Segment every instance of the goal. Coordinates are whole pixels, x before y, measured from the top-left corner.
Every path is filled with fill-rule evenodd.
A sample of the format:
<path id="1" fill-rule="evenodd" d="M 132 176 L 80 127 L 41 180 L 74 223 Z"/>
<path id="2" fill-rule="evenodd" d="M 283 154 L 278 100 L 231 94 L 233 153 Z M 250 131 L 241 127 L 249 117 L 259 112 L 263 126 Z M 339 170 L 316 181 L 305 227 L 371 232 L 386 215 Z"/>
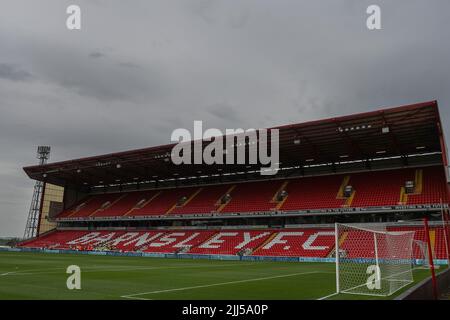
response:
<path id="1" fill-rule="evenodd" d="M 336 281 L 337 293 L 344 293 L 362 295 L 387 296 L 391 295 L 403 287 L 413 282 L 412 267 L 412 250 L 414 231 L 400 232 L 387 231 L 385 224 L 342 224 L 336 223 L 335 227 L 336 235 L 336 248 L 335 252 L 336 262 Z"/>
<path id="2" fill-rule="evenodd" d="M 419 240 L 414 240 L 414 244 L 416 245 L 418 253 L 417 256 L 418 257 L 415 261 L 415 268 L 424 269 L 430 269 L 429 256 L 428 246 L 426 242 Z M 438 266 L 434 266 L 435 268 Z"/>

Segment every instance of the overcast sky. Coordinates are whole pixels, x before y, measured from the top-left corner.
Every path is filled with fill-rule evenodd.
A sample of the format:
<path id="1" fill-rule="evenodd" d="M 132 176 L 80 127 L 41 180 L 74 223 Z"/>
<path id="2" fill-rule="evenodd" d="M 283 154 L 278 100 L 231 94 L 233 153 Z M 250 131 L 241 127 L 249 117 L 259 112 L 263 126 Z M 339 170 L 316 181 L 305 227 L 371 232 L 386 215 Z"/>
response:
<path id="1" fill-rule="evenodd" d="M 36 164 L 35 154 L 37 145 L 50 145 L 52 149 L 51 160 L 55 161 L 169 143 L 171 133 L 176 127 L 192 128 L 193 120 L 204 120 L 207 127 L 226 128 L 259 128 L 373 110 L 379 107 L 400 105 L 435 99 L 439 102 L 447 137 L 450 129 L 450 43 L 449 39 L 450 0 L 370 0 L 308 0 L 141 0 L 74 0 L 70 1 L 54 0 L 1 0 L 0 9 L 0 236 L 22 236 L 32 194 L 33 182 L 26 177 L 21 167 Z M 65 27 L 66 7 L 71 4 L 80 5 L 82 12 L 82 31 L 70 31 Z M 382 30 L 371 31 L 366 28 L 366 7 L 377 3 L 382 9 Z"/>

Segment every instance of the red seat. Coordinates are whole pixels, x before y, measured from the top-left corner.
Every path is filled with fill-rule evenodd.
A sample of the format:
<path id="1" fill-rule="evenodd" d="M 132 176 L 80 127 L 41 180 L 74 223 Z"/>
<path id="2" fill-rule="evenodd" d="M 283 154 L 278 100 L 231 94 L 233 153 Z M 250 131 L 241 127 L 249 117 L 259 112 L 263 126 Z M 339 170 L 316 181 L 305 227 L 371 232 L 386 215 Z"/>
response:
<path id="1" fill-rule="evenodd" d="M 20 247 L 62 249 L 79 248 L 83 250 L 107 247 L 112 250 L 174 253 L 181 251 L 193 254 L 208 254 L 235 255 L 240 251 L 248 249 L 247 254 L 259 256 L 327 257 L 334 248 L 335 241 L 334 229 L 316 228 L 297 228 L 293 229 L 271 230 L 273 229 L 255 230 L 230 229 L 226 230 L 155 230 L 141 231 L 106 230 L 98 231 L 57 231 L 46 234 L 39 238 L 23 242 Z M 350 230 L 342 244 L 342 248 L 348 252 L 348 256 L 357 258 L 372 257 L 374 253 L 373 233 L 358 233 Z M 433 226 L 429 228 L 433 239 L 433 252 L 438 259 L 446 259 L 447 255 L 443 227 Z M 399 227 L 389 227 L 387 231 L 415 231 L 414 240 L 426 241 L 423 226 L 401 226 Z M 389 252 L 388 248 L 383 246 L 381 240 L 379 250 L 379 256 L 381 257 Z M 418 246 L 414 244 L 413 251 L 414 257 L 421 258 L 422 256 Z"/>
<path id="2" fill-rule="evenodd" d="M 270 212 L 274 210 L 287 211 L 315 210 L 324 209 L 337 209 L 346 206 L 361 208 L 369 207 L 407 205 L 426 205 L 444 203 L 448 202 L 446 178 L 442 167 L 428 167 L 420 169 L 409 168 L 405 169 L 365 172 L 342 175 L 321 176 L 278 180 L 240 183 L 198 187 L 183 187 L 170 189 L 94 195 L 88 197 L 62 213 L 57 218 L 66 218 L 138 216 L 226 213 L 237 213 Z M 417 194 L 408 194 L 406 203 L 401 203 L 402 197 L 402 188 L 407 180 L 415 180 L 415 175 L 418 170 L 423 170 L 422 191 Z M 349 199 L 343 197 L 339 193 L 347 179 L 349 184 L 353 187 L 354 195 Z M 281 203 L 273 201 L 275 194 L 282 189 L 287 190 L 287 198 Z M 227 193 L 231 195 L 230 201 L 223 206 L 220 201 L 222 196 Z M 184 196 L 185 202 L 180 201 Z M 141 207 L 136 206 L 143 203 Z"/>

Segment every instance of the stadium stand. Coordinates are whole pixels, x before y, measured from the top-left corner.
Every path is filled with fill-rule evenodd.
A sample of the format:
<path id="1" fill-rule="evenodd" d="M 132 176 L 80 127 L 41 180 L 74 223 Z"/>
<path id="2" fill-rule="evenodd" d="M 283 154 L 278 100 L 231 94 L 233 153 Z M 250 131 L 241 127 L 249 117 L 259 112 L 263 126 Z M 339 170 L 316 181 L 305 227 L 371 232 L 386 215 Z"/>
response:
<path id="1" fill-rule="evenodd" d="M 155 215 L 202 214 L 236 212 L 243 213 L 267 211 L 290 211 L 352 207 L 363 207 L 394 206 L 403 204 L 424 205 L 447 203 L 448 199 L 444 171 L 438 167 L 367 172 L 344 175 L 340 175 L 313 177 L 275 181 L 251 182 L 196 188 L 190 187 L 157 191 L 94 195 L 80 202 L 70 209 L 60 214 L 58 218 L 104 217 L 137 216 Z M 407 181 L 415 180 L 416 172 L 421 172 L 422 179 L 419 183 L 418 191 L 407 196 L 406 202 L 402 203 L 402 189 Z M 287 197 L 279 204 L 274 198 L 281 188 L 288 193 Z M 343 189 L 346 185 L 351 185 L 354 193 L 348 198 L 344 198 Z M 231 198 L 228 202 L 221 204 L 221 199 L 225 194 L 229 194 Z M 143 206 L 139 207 L 140 202 Z"/>
<path id="2" fill-rule="evenodd" d="M 219 212 L 249 212 L 268 211 L 273 210 L 275 206 L 271 201 L 277 191 L 282 184 L 281 180 L 272 182 L 252 182 L 237 184 L 235 188 L 230 193 L 231 199 Z"/>
<path id="3" fill-rule="evenodd" d="M 278 232 L 268 241 L 263 245 L 255 250 L 254 255 L 267 256 L 284 256 L 307 257 L 318 257 L 325 258 L 334 247 L 334 230 L 291 229 Z"/>
<path id="4" fill-rule="evenodd" d="M 119 194 L 103 194 L 101 195 L 91 196 L 77 204 L 69 210 L 61 214 L 61 217 L 88 217 L 96 214 L 101 211 L 108 210 L 112 206 L 114 202 L 118 200 L 122 196 Z"/>
<path id="5" fill-rule="evenodd" d="M 445 259 L 447 252 L 445 230 L 438 226 L 442 212 L 448 209 L 449 194 L 447 154 L 437 102 L 432 101 L 406 106 L 384 109 L 366 113 L 277 127 L 280 139 L 280 169 L 275 176 L 261 176 L 259 164 L 248 163 L 232 165 L 175 165 L 169 160 L 173 144 L 23 168 L 30 178 L 59 186 L 64 188 L 64 200 L 54 208 L 63 208 L 49 215 L 48 220 L 56 224 L 56 229 L 37 238 L 22 242 L 22 247 L 88 250 L 101 250 L 202 255 L 250 255 L 254 256 L 327 258 L 334 254 L 335 246 L 334 230 L 329 227 L 335 222 L 387 222 L 391 231 L 415 231 L 415 240 L 425 241 L 425 234 L 418 221 L 426 216 L 432 222 L 429 237 L 437 258 Z M 370 256 L 373 249 L 363 240 L 358 251 L 360 256 Z M 343 248 L 354 245 L 343 237 L 340 241 Z M 414 256 L 420 256 L 419 248 L 415 245 Z M 238 142 L 231 147 L 238 149 Z"/>
<path id="6" fill-rule="evenodd" d="M 435 204 L 443 202 L 444 203 L 448 203 L 447 181 L 442 167 L 435 166 L 416 170 L 417 173 L 421 171 L 424 173 L 419 175 L 418 180 L 419 189 L 416 193 L 408 195 L 407 204 L 430 204 L 435 203 Z"/>
<path id="7" fill-rule="evenodd" d="M 155 194 L 154 190 L 150 192 L 139 192 L 127 193 L 122 196 L 114 203 L 109 207 L 104 210 L 99 211 L 92 215 L 93 217 L 110 216 L 119 216 L 128 215 L 136 212 L 136 210 L 139 206 L 144 204 L 148 202 Z M 75 213 L 74 217 L 78 216 Z"/>
<path id="8" fill-rule="evenodd" d="M 199 245 L 189 251 L 189 253 L 206 254 L 212 254 L 233 255 L 242 250 L 255 248 L 265 241 L 273 232 L 268 230 L 254 231 L 245 230 L 247 231 L 235 230 L 221 230 Z"/>
<path id="9" fill-rule="evenodd" d="M 117 251 L 135 251 L 172 253 L 179 252 L 193 254 L 204 254 L 235 255 L 249 248 L 246 254 L 258 256 L 301 257 L 326 258 L 334 248 L 334 230 L 330 228 L 304 229 L 291 229 L 239 230 L 233 229 L 223 230 L 166 230 L 132 231 L 55 231 L 35 240 L 23 243 L 21 247 L 57 249 L 100 250 L 106 248 Z M 446 259 L 446 248 L 443 240 L 444 234 L 442 226 L 429 229 L 434 253 L 438 259 Z M 349 242 L 342 238 L 342 248 L 354 253 L 358 253 L 360 257 L 370 256 L 373 252 L 373 241 Z M 425 241 L 423 227 L 391 227 L 388 231 L 415 231 L 415 240 Z M 414 247 L 414 255 L 420 258 L 420 253 L 417 247 Z M 358 246 L 357 250 L 347 246 L 354 246 Z"/>
<path id="10" fill-rule="evenodd" d="M 174 214 L 204 214 L 218 211 L 221 205 L 220 200 L 227 192 L 230 187 L 229 185 L 219 185 L 217 186 L 207 186 L 199 189 L 194 193 L 192 198 L 188 199 L 184 204 L 175 208 L 171 213 Z"/>
<path id="11" fill-rule="evenodd" d="M 285 201 L 279 209 L 288 211 L 293 210 L 321 209 L 328 208 L 339 208 L 345 205 L 346 200 L 341 196 L 338 195 L 344 177 L 341 175 L 337 176 L 332 176 L 316 177 L 301 179 L 297 179 L 289 182 L 286 187 L 286 190 L 288 194 Z"/>
<path id="12" fill-rule="evenodd" d="M 198 231 L 200 230 L 192 231 L 187 231 L 180 230 L 176 231 L 172 231 L 167 233 L 161 237 L 156 241 L 148 245 L 143 251 L 148 252 L 158 252 L 173 253 L 182 251 L 187 253 L 190 249 L 199 245 L 204 242 L 211 237 L 217 232 L 213 231 Z"/>
<path id="13" fill-rule="evenodd" d="M 353 186 L 355 194 L 351 206 L 354 207 L 390 206 L 398 205 L 400 201 L 401 189 L 405 184 L 406 181 L 411 180 L 412 170 L 395 170 L 386 172 L 371 172 L 355 174 L 351 176 L 349 183 Z"/>

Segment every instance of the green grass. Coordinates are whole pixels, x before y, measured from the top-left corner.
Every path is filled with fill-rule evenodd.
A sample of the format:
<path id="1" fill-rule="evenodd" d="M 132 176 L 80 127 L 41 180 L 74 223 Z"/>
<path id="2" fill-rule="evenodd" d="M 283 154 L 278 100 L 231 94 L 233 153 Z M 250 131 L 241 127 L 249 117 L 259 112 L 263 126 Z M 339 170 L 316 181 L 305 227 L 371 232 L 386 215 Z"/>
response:
<path id="1" fill-rule="evenodd" d="M 17 252 L 0 252 L 0 299 L 212 299 L 281 299 L 285 300 L 296 299 L 317 299 L 335 292 L 335 266 L 331 263 L 258 262 L 178 259 L 167 259 L 136 257 L 122 257 L 64 254 L 49 254 Z M 67 275 L 66 268 L 70 265 L 78 265 L 81 269 L 81 290 L 68 290 L 66 286 Z M 371 296 L 340 295 L 331 297 L 331 299 L 377 299 Z M 417 282 L 429 275 L 428 270 L 414 270 L 414 277 Z"/>

